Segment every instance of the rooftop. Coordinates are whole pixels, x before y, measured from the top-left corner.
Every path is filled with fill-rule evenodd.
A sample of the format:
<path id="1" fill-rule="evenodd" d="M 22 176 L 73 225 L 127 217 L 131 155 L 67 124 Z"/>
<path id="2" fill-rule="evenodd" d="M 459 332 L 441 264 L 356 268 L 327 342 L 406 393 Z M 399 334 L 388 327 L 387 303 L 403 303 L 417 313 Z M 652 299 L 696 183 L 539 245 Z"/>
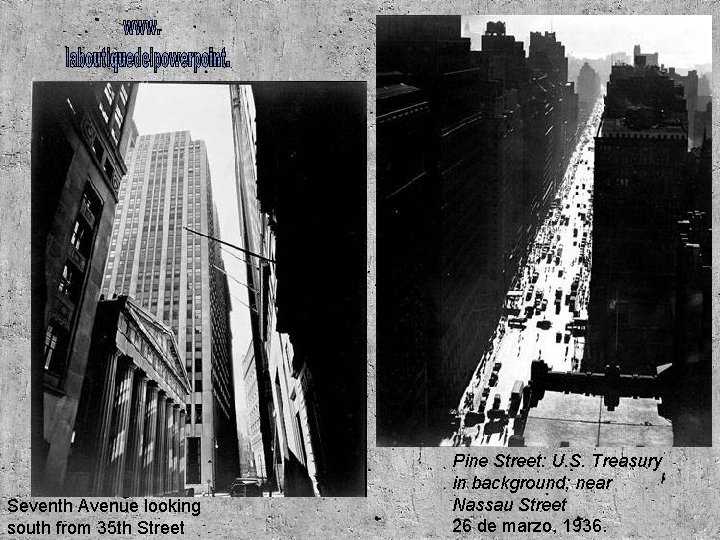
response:
<path id="1" fill-rule="evenodd" d="M 644 398 L 637 399 L 627 398 L 620 398 L 620 405 L 613 411 L 607 411 L 603 404 L 603 396 L 587 396 L 580 394 L 565 394 L 561 392 L 546 391 L 544 397 L 535 408 L 530 409 L 524 432 L 525 445 L 529 447 L 558 447 L 562 441 L 567 441 L 571 447 L 652 446 L 673 446 L 673 431 L 671 422 L 658 414 L 657 406 L 661 401 Z"/>

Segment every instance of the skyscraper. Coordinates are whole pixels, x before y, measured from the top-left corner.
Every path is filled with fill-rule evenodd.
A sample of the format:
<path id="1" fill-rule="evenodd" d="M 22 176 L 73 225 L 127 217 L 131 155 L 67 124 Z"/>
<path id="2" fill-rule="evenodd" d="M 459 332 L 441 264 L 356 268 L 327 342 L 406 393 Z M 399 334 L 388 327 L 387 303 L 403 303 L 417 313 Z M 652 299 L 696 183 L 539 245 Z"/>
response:
<path id="1" fill-rule="evenodd" d="M 589 326 L 590 354 L 584 363 L 588 370 L 600 370 L 606 365 L 619 365 L 623 372 L 653 374 L 657 366 L 673 362 L 673 332 L 676 308 L 675 291 L 677 221 L 688 207 L 682 196 L 687 172 L 687 111 L 682 88 L 676 85 L 666 72 L 655 67 L 614 65 L 608 85 L 603 118 L 596 139 L 594 194 L 593 263 L 590 291 Z"/>
<path id="2" fill-rule="evenodd" d="M 176 337 L 192 387 L 186 406 L 186 487 L 226 489 L 238 471 L 238 451 L 229 322 L 229 291 L 218 244 L 202 236 L 187 231 L 184 227 L 212 236 L 219 236 L 217 213 L 214 205 L 206 148 L 203 141 L 193 141 L 188 131 L 142 135 L 128 156 L 128 175 L 120 190 L 103 285 L 105 295 L 127 294 L 171 328 Z"/>

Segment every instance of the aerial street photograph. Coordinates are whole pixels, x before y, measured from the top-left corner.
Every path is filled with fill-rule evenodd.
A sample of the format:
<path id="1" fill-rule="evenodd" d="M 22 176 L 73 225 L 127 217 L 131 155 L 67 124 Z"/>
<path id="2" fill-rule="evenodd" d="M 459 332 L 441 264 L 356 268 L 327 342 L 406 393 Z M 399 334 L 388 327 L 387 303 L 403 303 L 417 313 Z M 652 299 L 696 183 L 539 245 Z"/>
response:
<path id="1" fill-rule="evenodd" d="M 638 447 L 711 446 L 711 174 L 712 18 L 708 16 L 377 16 L 377 444 L 383 446 Z"/>
<path id="2" fill-rule="evenodd" d="M 34 496 L 285 497 L 366 496 L 366 256 L 367 87 L 365 82 L 282 82 L 243 84 L 160 84 L 113 82 L 34 82 L 32 99 L 32 492 Z"/>

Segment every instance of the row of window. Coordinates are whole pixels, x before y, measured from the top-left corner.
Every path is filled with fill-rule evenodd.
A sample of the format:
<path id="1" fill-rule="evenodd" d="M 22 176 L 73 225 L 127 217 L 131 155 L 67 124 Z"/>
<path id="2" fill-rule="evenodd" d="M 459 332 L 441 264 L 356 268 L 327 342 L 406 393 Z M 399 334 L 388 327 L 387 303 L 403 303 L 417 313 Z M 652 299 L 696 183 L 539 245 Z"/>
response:
<path id="1" fill-rule="evenodd" d="M 94 231 L 102 211 L 102 203 L 89 182 L 87 183 L 81 199 L 77 215 L 70 232 L 70 245 L 86 260 L 90 260 L 94 239 Z M 69 333 L 59 325 L 51 321 L 46 330 L 44 349 L 44 368 L 47 373 L 52 376 L 56 385 L 60 385 L 65 376 L 67 365 L 67 349 L 69 342 Z M 58 293 L 64 296 L 77 307 L 80 301 L 84 284 L 87 264 L 82 268 L 83 263 L 70 255 L 63 266 L 58 282 Z M 74 309 L 68 326 L 72 329 L 78 310 Z"/>
<path id="2" fill-rule="evenodd" d="M 111 83 L 107 83 L 104 88 L 103 93 L 105 99 L 100 99 L 98 106 L 105 123 L 109 125 L 111 135 L 116 145 L 119 144 L 126 108 L 128 97 L 127 87 L 121 83 L 119 87 L 118 100 L 116 97 L 115 86 Z"/>

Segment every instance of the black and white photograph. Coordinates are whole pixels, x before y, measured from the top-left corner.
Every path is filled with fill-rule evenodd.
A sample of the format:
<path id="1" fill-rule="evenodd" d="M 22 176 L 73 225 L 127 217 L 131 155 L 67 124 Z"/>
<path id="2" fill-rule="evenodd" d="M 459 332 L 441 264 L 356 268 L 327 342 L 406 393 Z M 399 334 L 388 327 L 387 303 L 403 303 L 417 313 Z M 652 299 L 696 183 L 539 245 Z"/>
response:
<path id="1" fill-rule="evenodd" d="M 377 137 L 377 442 L 378 446 L 611 447 L 712 446 L 711 265 L 712 17 L 699 15 L 657 16 L 597 15 L 378 15 L 376 81 Z"/>
<path id="2" fill-rule="evenodd" d="M 365 82 L 262 82 L 227 84 L 179 84 L 114 82 L 35 82 L 32 86 L 31 210 L 32 398 L 32 492 L 34 496 L 295 497 L 364 497 L 366 493 L 366 448 L 367 322 L 366 257 L 367 86 Z"/>

